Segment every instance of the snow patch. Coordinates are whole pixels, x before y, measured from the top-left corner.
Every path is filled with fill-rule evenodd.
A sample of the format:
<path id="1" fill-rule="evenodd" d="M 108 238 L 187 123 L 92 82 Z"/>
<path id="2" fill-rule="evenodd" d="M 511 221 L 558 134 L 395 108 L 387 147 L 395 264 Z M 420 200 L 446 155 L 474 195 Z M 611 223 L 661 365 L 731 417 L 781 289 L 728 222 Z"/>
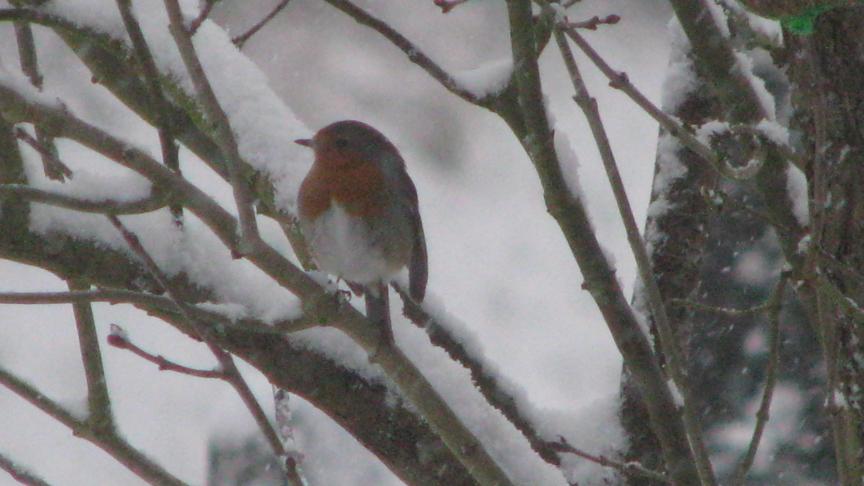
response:
<path id="1" fill-rule="evenodd" d="M 471 94 L 480 99 L 500 93 L 507 85 L 513 73 L 513 61 L 511 57 L 488 62 L 474 68 L 453 73 L 451 77 L 457 84 L 471 93 Z"/>

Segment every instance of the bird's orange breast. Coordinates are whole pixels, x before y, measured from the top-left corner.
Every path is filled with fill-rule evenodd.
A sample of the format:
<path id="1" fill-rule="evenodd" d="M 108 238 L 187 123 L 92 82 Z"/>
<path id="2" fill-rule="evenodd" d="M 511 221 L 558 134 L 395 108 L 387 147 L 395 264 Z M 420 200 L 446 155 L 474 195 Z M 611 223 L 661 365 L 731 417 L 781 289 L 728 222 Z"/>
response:
<path id="1" fill-rule="evenodd" d="M 383 175 L 376 165 L 370 162 L 353 160 L 348 163 L 332 159 L 327 163 L 316 160 L 303 182 L 300 189 L 298 201 L 301 217 L 316 219 L 330 207 L 331 201 L 336 201 L 351 215 L 361 217 L 375 216 L 382 212 L 385 201 L 384 180 Z"/>

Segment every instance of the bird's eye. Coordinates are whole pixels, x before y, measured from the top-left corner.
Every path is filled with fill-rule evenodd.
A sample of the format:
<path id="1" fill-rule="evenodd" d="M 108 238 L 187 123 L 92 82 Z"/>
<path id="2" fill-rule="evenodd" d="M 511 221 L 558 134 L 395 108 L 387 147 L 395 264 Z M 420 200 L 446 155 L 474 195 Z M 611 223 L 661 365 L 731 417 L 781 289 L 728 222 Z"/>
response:
<path id="1" fill-rule="evenodd" d="M 343 138 L 339 138 L 334 141 L 334 145 L 338 148 L 344 148 L 348 146 L 349 144 L 348 140 Z"/>

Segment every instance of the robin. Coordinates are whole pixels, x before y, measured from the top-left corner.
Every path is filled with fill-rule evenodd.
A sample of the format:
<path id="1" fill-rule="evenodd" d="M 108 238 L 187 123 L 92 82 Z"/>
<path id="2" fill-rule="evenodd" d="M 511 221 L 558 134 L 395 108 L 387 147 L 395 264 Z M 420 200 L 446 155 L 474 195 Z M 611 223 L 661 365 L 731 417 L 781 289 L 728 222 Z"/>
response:
<path id="1" fill-rule="evenodd" d="M 367 318 L 381 323 L 387 342 L 393 343 L 389 317 L 388 280 L 407 265 L 409 272 L 409 295 L 419 303 L 424 298 L 428 274 L 426 245 L 419 209 L 416 189 L 406 170 L 405 162 L 393 144 L 376 129 L 362 122 L 349 120 L 336 122 L 319 130 L 312 139 L 298 139 L 296 143 L 314 149 L 314 163 L 302 183 L 298 197 L 299 221 L 310 251 L 320 269 L 344 279 L 354 288 L 361 286 L 366 299 Z"/>

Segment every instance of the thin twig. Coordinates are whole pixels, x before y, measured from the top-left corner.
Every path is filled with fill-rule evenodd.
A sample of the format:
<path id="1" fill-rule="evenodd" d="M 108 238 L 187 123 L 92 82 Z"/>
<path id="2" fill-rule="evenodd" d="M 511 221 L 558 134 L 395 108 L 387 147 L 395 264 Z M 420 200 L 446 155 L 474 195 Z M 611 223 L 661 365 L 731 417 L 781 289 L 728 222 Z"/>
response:
<path id="1" fill-rule="evenodd" d="M 756 414 L 756 422 L 750 443 L 746 452 L 740 460 L 731 484 L 736 485 L 743 485 L 754 460 L 770 415 L 770 408 L 777 379 L 777 372 L 781 343 L 780 334 L 780 316 L 785 288 L 789 276 L 784 272 L 780 277 L 769 298 L 768 308 L 769 310 L 768 325 L 769 358 L 765 372 L 765 386 L 760 406 Z"/>
<path id="2" fill-rule="evenodd" d="M 628 476 L 635 477 L 642 477 L 667 484 L 672 484 L 671 479 L 665 475 L 646 468 L 640 464 L 635 462 L 629 462 L 625 463 L 600 455 L 591 454 L 571 445 L 565 438 L 561 437 L 558 442 L 553 443 L 555 447 L 559 452 L 570 453 L 588 460 L 597 464 L 615 469 Z"/>
<path id="3" fill-rule="evenodd" d="M 230 122 L 215 95 L 191 40 L 190 33 L 184 26 L 183 15 L 177 0 L 164 0 L 170 23 L 170 30 L 189 74 L 194 84 L 198 100 L 210 122 L 214 124 L 216 141 L 227 162 L 230 182 L 232 187 L 240 221 L 240 238 L 237 249 L 241 256 L 253 250 L 254 243 L 260 239 L 254 208 L 254 201 L 248 184 L 242 172 L 243 162 Z"/>
<path id="4" fill-rule="evenodd" d="M 293 420 L 290 402 L 290 394 L 286 391 L 278 388 L 274 393 L 275 416 L 279 429 L 279 435 L 282 440 L 285 453 L 280 462 L 285 471 L 292 486 L 304 486 L 308 484 L 302 471 L 300 463 L 302 462 L 303 455 L 298 448 L 294 435 L 293 428 Z"/>
<path id="5" fill-rule="evenodd" d="M 770 300 L 763 303 L 748 308 L 740 309 L 725 307 L 720 307 L 707 304 L 686 299 L 674 298 L 669 301 L 672 304 L 690 308 L 701 311 L 725 315 L 731 317 L 744 317 L 759 314 L 765 312 L 771 308 L 771 304 Z"/>
<path id="6" fill-rule="evenodd" d="M 710 147 L 699 140 L 692 132 L 690 128 L 682 124 L 661 110 L 634 86 L 625 73 L 616 71 L 599 55 L 573 26 L 562 26 L 563 30 L 568 36 L 609 80 L 610 87 L 620 90 L 629 97 L 650 116 L 671 134 L 680 140 L 683 145 L 698 155 L 707 162 L 721 175 L 729 179 L 738 180 L 749 178 L 745 173 L 744 177 L 731 167 Z M 783 150 L 784 154 L 795 154 L 790 150 Z"/>
<path id="7" fill-rule="evenodd" d="M 385 22 L 373 16 L 348 0 L 324 0 L 329 4 L 345 13 L 359 23 L 371 28 L 383 36 L 395 46 L 405 53 L 409 60 L 421 68 L 446 89 L 460 98 L 473 104 L 480 104 L 481 100 L 468 90 L 461 86 L 441 67 L 431 59 L 417 46 Z"/>
<path id="8" fill-rule="evenodd" d="M 35 126 L 37 137 L 33 138 L 27 131 L 20 127 L 16 128 L 15 133 L 16 137 L 29 145 L 40 154 L 43 164 L 43 169 L 46 175 L 51 179 L 63 181 L 66 178 L 73 178 L 73 172 L 67 165 L 60 160 L 57 150 L 52 138 L 48 137 L 39 124 Z"/>
<path id="9" fill-rule="evenodd" d="M 32 30 L 28 21 L 15 21 L 14 26 L 21 68 L 30 80 L 34 87 L 41 92 L 43 85 L 43 78 L 38 68 L 38 60 Z M 71 177 L 71 171 L 57 158 L 57 149 L 52 138 L 43 127 L 35 126 L 37 144 L 45 149 L 39 151 L 42 161 L 44 174 L 50 179 L 61 181 Z"/>
<path id="10" fill-rule="evenodd" d="M 2 453 L 0 453 L 0 468 L 8 473 L 12 478 L 14 480 L 21 484 L 28 486 L 50 486 L 48 483 L 29 471 L 20 466 Z"/>
<path id="11" fill-rule="evenodd" d="M 169 198 L 164 194 L 159 194 L 134 201 L 116 201 L 112 200 L 92 201 L 81 199 L 75 197 L 43 190 L 24 185 L 14 184 L 0 185 L 0 193 L 10 193 L 32 202 L 36 202 L 83 212 L 106 214 L 140 214 L 155 211 L 165 207 Z"/>
<path id="12" fill-rule="evenodd" d="M 456 7 L 464 3 L 466 3 L 470 0 L 433 0 L 433 4 L 440 8 L 443 14 L 446 14 Z"/>
<path id="13" fill-rule="evenodd" d="M 584 21 L 569 22 L 568 26 L 574 28 L 579 28 L 589 30 L 597 30 L 600 25 L 613 25 L 618 23 L 621 20 L 619 15 L 610 14 L 603 18 L 596 16 Z"/>
<path id="14" fill-rule="evenodd" d="M 287 6 L 290 0 L 281 0 L 268 14 L 246 32 L 233 38 L 232 41 L 238 49 L 242 49 L 246 42 Z"/>
<path id="15" fill-rule="evenodd" d="M 209 16 L 212 10 L 216 4 L 219 0 L 205 0 L 204 5 L 196 18 L 189 24 L 188 30 L 190 35 L 194 35 L 203 23 Z"/>
<path id="16" fill-rule="evenodd" d="M 666 358 L 667 367 L 673 380 L 683 395 L 682 413 L 689 438 L 695 454 L 701 480 L 708 485 L 716 485 L 716 479 L 704 439 L 700 421 L 693 407 L 686 364 L 680 343 L 669 319 L 663 299 L 652 268 L 651 261 L 640 233 L 614 157 L 608 137 L 597 107 L 597 102 L 588 92 L 574 59 L 563 30 L 556 26 L 554 33 L 555 38 L 576 92 L 574 99 L 584 113 L 598 148 L 627 236 L 645 292 L 646 300 L 660 336 L 660 348 Z"/>
<path id="17" fill-rule="evenodd" d="M 555 148 L 553 131 L 545 105 L 538 62 L 537 40 L 533 28 L 535 23 L 532 2 L 528 0 L 507 0 L 511 45 L 515 69 L 513 74 L 518 106 L 511 108 L 519 111 L 519 119 L 510 124 L 534 165 L 540 180 L 547 209 L 558 224 L 584 277 L 583 288 L 589 291 L 604 316 L 610 332 L 630 369 L 643 397 L 653 429 L 656 433 L 672 480 L 682 484 L 699 484 L 700 480 L 684 421 L 652 345 L 642 328 L 632 307 L 628 304 L 612 267 L 605 256 L 580 195 L 574 192 L 565 181 L 560 157 Z"/>
<path id="18" fill-rule="evenodd" d="M 88 423 L 96 430 L 108 430 L 112 432 L 115 428 L 110 397 L 105 376 L 103 363 L 92 308 L 89 302 L 74 302 L 73 308 L 78 336 L 81 358 L 85 374 L 87 389 L 88 411 Z M 67 284 L 71 292 L 89 290 L 90 285 L 79 280 L 69 280 Z"/>
<path id="19" fill-rule="evenodd" d="M 160 141 L 163 163 L 180 176 L 179 155 L 179 149 L 174 136 L 170 121 L 170 106 L 164 95 L 160 82 L 160 74 L 139 24 L 132 11 L 131 0 L 116 0 L 125 27 L 132 43 L 134 53 L 147 81 L 148 93 L 152 101 L 157 116 L 156 123 Z M 170 209 L 176 226 L 183 226 L 183 218 L 182 205 L 171 204 Z"/>
<path id="20" fill-rule="evenodd" d="M 134 354 L 156 365 L 160 371 L 166 370 L 200 378 L 217 379 L 226 380 L 227 378 L 222 370 L 204 370 L 187 367 L 174 362 L 160 355 L 155 355 L 148 352 L 131 342 L 123 329 L 115 324 L 111 324 L 111 332 L 107 339 L 108 344 L 119 349 L 129 350 Z"/>
<path id="21" fill-rule="evenodd" d="M 164 289 L 178 310 L 198 334 L 219 362 L 222 369 L 225 374 L 225 380 L 231 384 L 249 410 L 276 455 L 281 456 L 284 452 L 281 442 L 260 405 L 255 398 L 236 366 L 231 355 L 216 345 L 210 337 L 211 329 L 195 317 L 189 305 L 180 300 L 172 282 L 167 278 L 140 242 L 137 236 L 125 227 L 115 215 L 106 216 L 112 224 L 121 234 L 129 247 L 142 261 L 148 271 Z"/>

